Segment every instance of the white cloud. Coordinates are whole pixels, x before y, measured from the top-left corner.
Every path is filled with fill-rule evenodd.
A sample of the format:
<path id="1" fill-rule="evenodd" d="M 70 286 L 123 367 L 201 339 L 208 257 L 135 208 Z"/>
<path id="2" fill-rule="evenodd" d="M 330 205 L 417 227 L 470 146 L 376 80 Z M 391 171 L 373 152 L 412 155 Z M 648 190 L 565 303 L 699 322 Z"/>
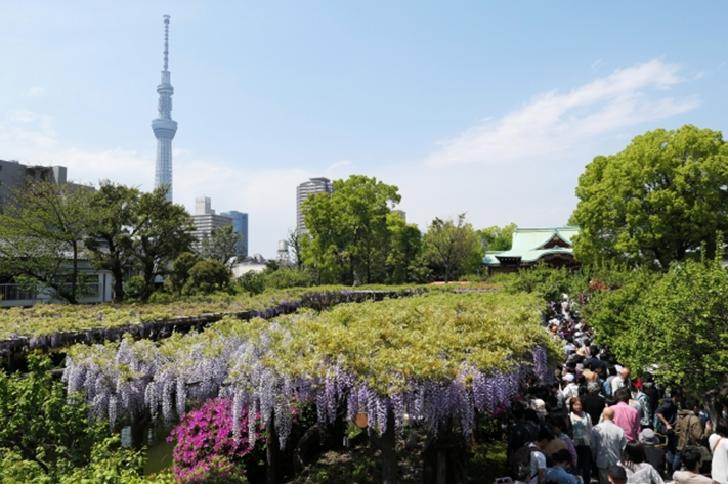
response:
<path id="1" fill-rule="evenodd" d="M 28 98 L 29 97 L 41 97 L 45 95 L 45 90 L 44 88 L 39 86 L 35 86 L 30 88 L 27 93 Z"/>
<path id="2" fill-rule="evenodd" d="M 598 79 L 563 94 L 555 90 L 534 96 L 522 107 L 496 120 L 488 119 L 472 127 L 456 138 L 437 143 L 442 147 L 430 155 L 426 161 L 430 166 L 444 166 L 465 163 L 482 163 L 492 165 L 533 158 L 543 159 L 561 155 L 577 146 L 620 129 L 665 118 L 694 109 L 701 103 L 696 95 L 677 99 L 663 93 L 684 80 L 678 74 L 681 66 L 653 60 L 637 66 L 615 71 L 607 77 Z M 656 98 L 652 93 L 656 90 L 660 93 Z"/>

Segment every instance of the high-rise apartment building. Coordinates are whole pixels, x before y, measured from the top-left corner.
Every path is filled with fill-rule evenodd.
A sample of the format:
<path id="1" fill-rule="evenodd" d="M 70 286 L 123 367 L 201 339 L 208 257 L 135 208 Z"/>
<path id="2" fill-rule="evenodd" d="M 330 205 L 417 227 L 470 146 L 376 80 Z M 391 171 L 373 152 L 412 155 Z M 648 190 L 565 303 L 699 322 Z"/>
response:
<path id="1" fill-rule="evenodd" d="M 204 239 L 210 236 L 213 230 L 222 227 L 233 224 L 233 218 L 222 215 L 217 215 L 211 207 L 211 201 L 210 197 L 203 196 L 196 199 L 196 212 L 192 217 L 196 229 L 192 234 L 198 238 L 198 245 Z"/>
<path id="2" fill-rule="evenodd" d="M 177 123 L 171 119 L 173 88 L 171 84 L 170 72 L 168 70 L 168 55 L 169 15 L 164 15 L 165 31 L 164 54 L 164 69 L 162 73 L 161 82 L 157 89 L 159 96 L 158 106 L 159 116 L 151 123 L 155 136 L 158 141 L 155 177 L 155 189 L 163 185 L 168 185 L 167 200 L 173 201 L 172 178 L 172 142 L 177 130 Z"/>
<path id="3" fill-rule="evenodd" d="M 329 179 L 324 177 L 319 177 L 315 178 L 310 178 L 309 181 L 303 183 L 297 186 L 296 201 L 297 199 L 297 223 L 296 228 L 299 233 L 307 231 L 303 219 L 302 206 L 303 202 L 307 199 L 310 194 L 322 192 L 331 193 L 333 192 L 333 185 Z"/>
<path id="4" fill-rule="evenodd" d="M 248 240 L 248 214 L 237 211 L 222 212 L 221 215 L 229 217 L 232 219 L 233 228 L 233 232 L 239 234 L 243 234 L 243 246 L 240 253 L 237 255 L 240 257 L 247 257 L 249 244 Z"/>

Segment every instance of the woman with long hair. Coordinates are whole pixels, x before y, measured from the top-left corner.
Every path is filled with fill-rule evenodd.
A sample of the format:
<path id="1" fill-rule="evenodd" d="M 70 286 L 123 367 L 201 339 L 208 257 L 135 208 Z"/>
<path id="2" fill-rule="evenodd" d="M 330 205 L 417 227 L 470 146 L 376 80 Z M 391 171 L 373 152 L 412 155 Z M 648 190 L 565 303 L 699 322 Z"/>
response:
<path id="1" fill-rule="evenodd" d="M 628 480 L 628 484 L 663 484 L 663 481 L 658 473 L 647 461 L 643 444 L 637 441 L 629 441 L 624 449 L 622 459 L 618 465 L 626 469 Z"/>
<path id="2" fill-rule="evenodd" d="M 581 399 L 577 397 L 571 399 L 569 403 L 570 412 L 567 418 L 567 426 L 577 454 L 577 470 L 583 478 L 584 483 L 591 483 L 591 454 L 590 437 L 592 428 L 592 424 L 590 415 L 584 411 Z"/>

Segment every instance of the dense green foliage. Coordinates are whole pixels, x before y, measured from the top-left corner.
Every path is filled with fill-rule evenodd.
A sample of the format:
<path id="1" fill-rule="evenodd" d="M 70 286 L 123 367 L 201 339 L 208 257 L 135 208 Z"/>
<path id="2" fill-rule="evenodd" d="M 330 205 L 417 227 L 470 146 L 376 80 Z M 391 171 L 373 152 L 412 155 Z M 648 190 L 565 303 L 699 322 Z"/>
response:
<path id="1" fill-rule="evenodd" d="M 596 295 L 586 309 L 587 318 L 596 328 L 599 341 L 609 344 L 619 360 L 632 367 L 638 374 L 647 368 L 652 368 L 657 378 L 666 384 L 680 386 L 697 395 L 720 385 L 728 371 L 728 353 L 725 349 L 728 341 L 728 276 L 720 261 L 689 261 L 674 263 L 664 276 L 637 271 L 623 287 Z"/>
<path id="2" fill-rule="evenodd" d="M 57 185 L 49 181 L 32 181 L 13 189 L 0 214 L 0 276 L 24 283 L 27 288 L 37 291 L 47 289 L 51 290 L 59 300 L 76 303 L 83 293 L 83 284 L 81 280 L 80 260 L 82 253 L 82 241 L 86 231 L 90 193 L 89 187 L 66 184 Z"/>
<path id="3" fill-rule="evenodd" d="M 687 125 L 672 131 L 659 129 L 637 137 L 622 151 L 614 155 L 596 157 L 580 177 L 576 192 L 579 201 L 569 223 L 580 226 L 581 231 L 574 239 L 575 246 L 574 255 L 581 263 L 590 264 L 604 260 L 614 260 L 631 265 L 648 265 L 666 270 L 672 261 L 682 261 L 698 253 L 703 242 L 710 258 L 715 251 L 715 234 L 719 231 L 728 232 L 728 148 L 719 132 Z"/>
<path id="4" fill-rule="evenodd" d="M 333 181 L 334 193 L 313 193 L 303 204 L 304 221 L 310 236 L 303 240 L 302 251 L 304 263 L 317 272 L 323 282 L 343 284 L 384 282 L 385 267 L 390 239 L 390 231 L 387 221 L 391 210 L 401 199 L 396 187 L 362 175 L 352 175 L 346 180 Z"/>
<path id="5" fill-rule="evenodd" d="M 166 200 L 166 190 L 162 187 L 150 193 L 141 192 L 137 189 L 102 181 L 98 190 L 94 191 L 91 187 L 68 184 L 56 184 L 50 181 L 33 181 L 12 191 L 0 220 L 0 278 L 16 280 L 35 290 L 50 289 L 56 299 L 76 304 L 87 290 L 80 260 L 87 257 L 94 268 L 110 270 L 114 278 L 113 298 L 115 302 L 122 302 L 125 296 L 123 277 L 126 269 L 134 269 L 142 278 L 143 284 L 139 289 L 138 297 L 145 302 L 154 291 L 155 278 L 166 275 L 173 261 L 183 252 L 188 251 L 193 238 L 191 234 L 191 219 L 183 207 Z"/>
<path id="6" fill-rule="evenodd" d="M 456 223 L 452 220 L 441 220 L 437 218 L 432 222 L 424 238 L 425 248 L 425 257 L 442 276 L 446 282 L 452 279 L 457 279 L 458 275 L 475 272 L 481 265 L 484 252 L 484 248 L 477 232 L 470 223 L 465 223 L 465 214 L 460 214 Z"/>
<path id="7" fill-rule="evenodd" d="M 482 229 L 479 231 L 482 242 L 487 251 L 506 251 L 512 249 L 512 237 L 517 227 L 515 223 L 512 223 L 503 227 L 493 226 Z"/>
<path id="8" fill-rule="evenodd" d="M 120 448 L 118 436 L 112 437 L 108 425 L 100 423 L 89 426 L 88 418 L 89 410 L 80 395 L 67 397 L 61 383 L 53 380 L 48 371 L 52 368 L 49 358 L 29 355 L 30 373 L 26 378 L 16 373 L 10 376 L 0 375 L 0 454 L 4 455 L 0 461 L 0 481 L 7 484 L 34 483 L 48 484 L 101 483 L 115 484 L 144 482 L 162 484 L 171 482 L 171 478 L 164 475 L 145 481 L 139 473 L 143 465 L 141 454 Z"/>

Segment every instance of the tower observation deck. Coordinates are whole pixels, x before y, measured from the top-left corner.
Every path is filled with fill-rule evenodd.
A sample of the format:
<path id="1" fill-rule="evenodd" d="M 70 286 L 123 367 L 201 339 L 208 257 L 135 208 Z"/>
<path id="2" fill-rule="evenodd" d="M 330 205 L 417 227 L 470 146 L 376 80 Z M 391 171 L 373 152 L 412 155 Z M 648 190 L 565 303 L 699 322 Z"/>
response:
<path id="1" fill-rule="evenodd" d="M 158 106 L 159 116 L 151 123 L 155 136 L 158 141 L 155 178 L 155 189 L 163 185 L 168 185 L 167 200 L 172 201 L 172 142 L 177 130 L 177 124 L 171 117 L 173 88 L 170 82 L 170 73 L 168 69 L 168 44 L 170 16 L 164 14 L 165 31 L 164 54 L 164 69 L 161 74 L 161 82 L 157 89 L 159 96 Z"/>

